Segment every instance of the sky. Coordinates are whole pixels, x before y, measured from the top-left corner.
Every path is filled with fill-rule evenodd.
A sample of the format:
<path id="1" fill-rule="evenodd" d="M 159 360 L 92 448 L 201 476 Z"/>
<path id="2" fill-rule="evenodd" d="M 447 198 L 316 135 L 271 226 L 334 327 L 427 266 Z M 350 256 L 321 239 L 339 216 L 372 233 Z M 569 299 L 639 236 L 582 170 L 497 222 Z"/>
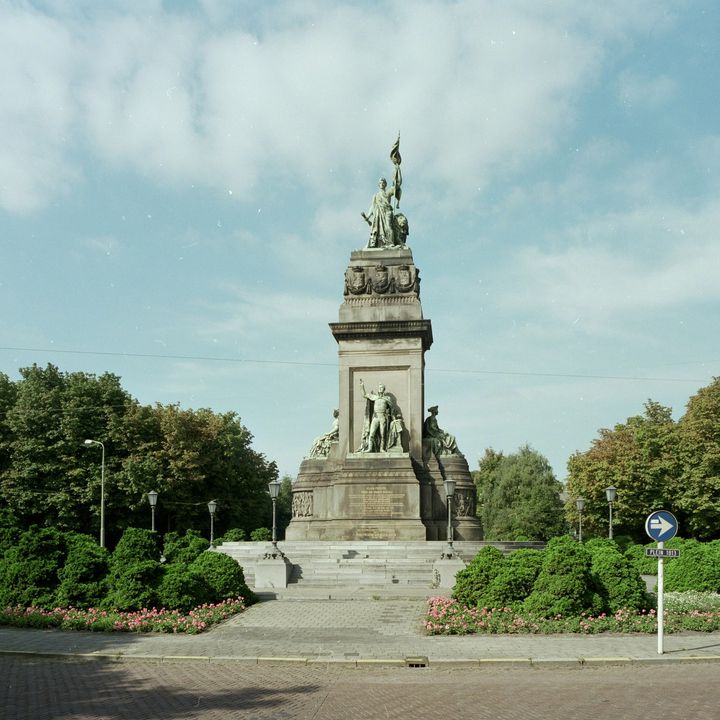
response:
<path id="1" fill-rule="evenodd" d="M 526 443 L 547 457 L 561 481 L 571 454 L 589 449 L 599 430 L 641 413 L 648 398 L 671 407 L 677 420 L 693 394 L 720 373 L 720 41 L 720 3 L 696 1 L 436 1 L 120 2 L 0 1 L 0 371 L 18 380 L 20 367 L 53 363 L 65 372 L 115 373 L 138 401 L 236 412 L 254 437 L 253 447 L 293 477 L 316 436 L 330 429 L 338 397 L 337 345 L 327 325 L 337 320 L 350 253 L 367 243 L 366 212 L 380 175 L 391 175 L 390 148 L 401 131 L 404 212 L 410 224 L 409 246 L 421 275 L 423 316 L 432 321 L 434 344 L 426 354 L 425 401 L 440 408 L 439 424 L 454 435 L 472 470 L 487 447 L 510 454 Z"/>

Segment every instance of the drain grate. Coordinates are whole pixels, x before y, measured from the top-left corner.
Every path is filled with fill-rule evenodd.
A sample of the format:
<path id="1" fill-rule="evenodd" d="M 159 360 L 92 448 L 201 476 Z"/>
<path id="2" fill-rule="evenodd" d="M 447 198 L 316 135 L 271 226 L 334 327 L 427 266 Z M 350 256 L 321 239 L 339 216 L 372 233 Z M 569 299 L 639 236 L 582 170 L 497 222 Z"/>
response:
<path id="1" fill-rule="evenodd" d="M 417 656 L 415 657 L 405 657 L 405 663 L 407 667 L 412 668 L 426 668 L 429 664 L 428 658 L 423 656 Z"/>

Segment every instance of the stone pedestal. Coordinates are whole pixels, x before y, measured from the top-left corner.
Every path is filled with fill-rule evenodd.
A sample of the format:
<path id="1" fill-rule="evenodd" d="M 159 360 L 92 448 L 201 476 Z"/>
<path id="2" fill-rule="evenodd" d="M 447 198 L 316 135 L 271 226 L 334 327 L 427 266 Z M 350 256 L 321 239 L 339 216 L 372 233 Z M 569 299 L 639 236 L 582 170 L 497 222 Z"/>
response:
<path id="1" fill-rule="evenodd" d="M 292 565 L 282 553 L 270 551 L 262 558 L 257 561 L 255 572 L 255 587 L 258 589 L 265 589 L 286 588 L 292 571 Z"/>
<path id="2" fill-rule="evenodd" d="M 339 312 L 339 322 L 329 324 L 338 345 L 339 368 L 338 441 L 331 443 L 327 456 L 303 459 L 293 490 L 293 516 L 285 535 L 288 540 L 413 540 L 444 539 L 447 517 L 442 487 L 444 471 L 453 474 L 459 494 L 470 493 L 472 498 L 462 502 L 463 513 L 474 507 L 475 490 L 465 459 L 461 455 L 429 465 L 423 456 L 424 380 L 424 355 L 432 343 L 431 321 L 423 319 L 419 290 L 420 278 L 409 247 L 353 251 L 344 278 L 344 299 Z M 479 523 L 462 513 L 456 517 L 457 539 L 480 539 Z M 385 434 L 375 431 L 383 426 Z"/>
<path id="3" fill-rule="evenodd" d="M 459 557 L 455 556 L 451 558 L 442 558 L 433 562 L 433 587 L 448 588 L 452 588 L 455 584 L 455 577 L 458 572 L 467 566 Z"/>

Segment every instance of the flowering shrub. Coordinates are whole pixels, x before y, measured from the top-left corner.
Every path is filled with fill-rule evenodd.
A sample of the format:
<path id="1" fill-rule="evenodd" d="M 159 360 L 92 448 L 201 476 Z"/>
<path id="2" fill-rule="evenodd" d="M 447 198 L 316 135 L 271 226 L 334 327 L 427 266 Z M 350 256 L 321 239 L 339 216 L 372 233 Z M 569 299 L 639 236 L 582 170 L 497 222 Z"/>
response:
<path id="1" fill-rule="evenodd" d="M 423 624 L 428 635 L 509 634 L 532 633 L 538 634 L 571 633 L 594 634 L 604 632 L 633 633 L 657 633 L 657 619 L 655 609 L 635 611 L 621 608 L 614 613 L 594 615 L 582 613 L 578 616 L 565 616 L 558 614 L 550 617 L 526 612 L 516 612 L 510 608 L 468 608 L 454 599 L 443 597 L 433 597 L 428 600 L 428 610 Z M 664 611 L 664 630 L 668 633 L 690 630 L 707 632 L 720 630 L 720 607 L 702 610 L 696 609 L 689 611 L 676 609 L 672 606 Z"/>
<path id="2" fill-rule="evenodd" d="M 215 604 L 207 604 L 196 607 L 186 614 L 173 610 L 146 608 L 133 612 L 124 612 L 91 608 L 84 610 L 73 608 L 56 608 L 52 610 L 45 610 L 35 607 L 10 607 L 0 611 L 0 625 L 37 628 L 58 628 L 62 630 L 82 630 L 112 632 L 157 632 L 198 634 L 240 612 L 246 608 L 242 596 Z"/>

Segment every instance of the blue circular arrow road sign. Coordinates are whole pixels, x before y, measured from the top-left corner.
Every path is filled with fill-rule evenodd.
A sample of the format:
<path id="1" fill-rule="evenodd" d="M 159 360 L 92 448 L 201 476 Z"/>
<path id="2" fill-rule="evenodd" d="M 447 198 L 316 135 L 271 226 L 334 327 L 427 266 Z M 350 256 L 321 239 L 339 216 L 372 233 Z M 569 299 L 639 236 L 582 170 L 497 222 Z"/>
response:
<path id="1" fill-rule="evenodd" d="M 648 516 L 645 523 L 645 531 L 649 537 L 658 542 L 664 542 L 670 540 L 676 535 L 678 528 L 678 522 L 674 515 L 668 511 L 661 510 L 653 513 Z"/>

